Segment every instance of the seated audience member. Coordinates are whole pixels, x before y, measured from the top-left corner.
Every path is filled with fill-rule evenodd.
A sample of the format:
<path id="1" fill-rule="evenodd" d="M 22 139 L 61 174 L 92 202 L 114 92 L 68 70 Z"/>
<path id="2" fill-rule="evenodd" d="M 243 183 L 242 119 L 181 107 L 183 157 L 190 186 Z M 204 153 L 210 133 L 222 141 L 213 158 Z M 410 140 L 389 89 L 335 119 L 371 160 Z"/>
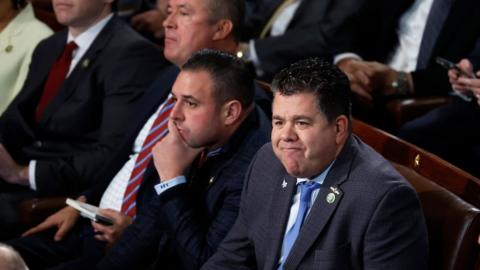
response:
<path id="1" fill-rule="evenodd" d="M 60 0 L 52 0 L 58 22 L 68 26 L 67 30 L 58 32 L 51 37 L 39 43 L 35 50 L 24 87 L 0 118 L 0 214 L 2 218 L 0 224 L 0 238 L 10 237 L 10 230 L 19 230 L 15 207 L 17 200 L 39 196 L 77 194 L 91 185 L 94 176 L 106 160 L 112 157 L 111 152 L 125 135 L 125 131 L 130 127 L 124 121 L 129 117 L 135 103 L 154 79 L 161 67 L 168 65 L 157 48 L 137 34 L 112 14 L 112 0 L 72 0 L 67 4 Z"/>
<path id="2" fill-rule="evenodd" d="M 476 39 L 480 34 L 480 2 L 475 0 L 463 0 L 453 1 L 443 0 L 413 1 L 403 0 L 394 2 L 388 1 L 369 1 L 371 8 L 355 23 L 357 27 L 356 36 L 352 42 L 343 42 L 337 49 L 337 55 L 335 61 L 342 70 L 348 75 L 352 90 L 360 99 L 369 103 L 373 101 L 382 104 L 384 96 L 411 96 L 446 95 L 451 89 L 443 69 L 434 61 L 438 55 L 453 61 L 458 61 L 473 49 Z M 367 110 L 364 115 L 358 116 L 378 118 L 383 116 L 374 114 Z M 354 116 L 356 111 L 354 106 Z"/>
<path id="3" fill-rule="evenodd" d="M 179 67 L 195 52 L 203 48 L 211 48 L 234 54 L 237 49 L 242 27 L 245 7 L 244 0 L 233 0 L 228 3 L 224 0 L 215 1 L 205 0 L 170 0 L 168 4 L 168 17 L 164 20 L 163 24 L 165 31 L 164 54 L 167 59 Z M 255 96 L 255 101 L 270 118 L 271 116 L 271 98 L 256 83 Z M 165 88 L 164 81 L 160 80 L 152 85 L 151 89 L 161 88 Z M 170 73 L 173 80 L 178 72 L 178 68 L 172 67 Z"/>
<path id="4" fill-rule="evenodd" d="M 0 116 L 22 87 L 26 77 L 34 48 L 42 40 L 53 33 L 46 25 L 35 18 L 31 4 L 23 0 L 9 0 L 0 2 L 0 64 L 0 102 Z"/>
<path id="5" fill-rule="evenodd" d="M 25 263 L 18 253 L 12 248 L 9 246 L 0 243 L 0 269 L 5 270 L 28 270 L 28 269 Z"/>
<path id="6" fill-rule="evenodd" d="M 456 65 L 464 72 L 454 69 L 449 70 L 448 74 L 452 87 L 459 95 L 453 97 L 451 101 L 447 104 L 431 111 L 423 116 L 406 123 L 400 130 L 398 136 L 431 152 L 462 168 L 480 178 L 480 143 L 477 138 L 480 138 L 480 103 L 480 72 L 478 64 L 475 70 L 469 59 L 463 59 Z M 475 62 L 480 64 L 479 58 L 470 58 Z M 476 54 L 480 54 L 480 46 Z"/>
<path id="7" fill-rule="evenodd" d="M 331 41 L 337 38 L 344 29 L 345 25 L 363 5 L 365 0 L 264 0 L 257 4 L 255 12 L 246 18 L 246 25 L 242 40 L 246 42 L 239 45 L 239 53 L 245 60 L 253 62 L 258 77 L 269 82 L 276 72 L 294 62 L 307 57 L 318 56 L 331 56 Z"/>
<path id="8" fill-rule="evenodd" d="M 48 267 L 64 262 L 55 269 L 82 269 L 102 257 L 105 243 L 111 244 L 121 236 L 114 231 L 129 226 L 119 240 L 100 262 L 96 269 L 143 269 L 156 260 L 161 269 L 197 269 L 215 252 L 216 248 L 235 221 L 238 211 L 243 181 L 249 163 L 258 149 L 268 141 L 271 127 L 268 119 L 253 103 L 254 88 L 252 75 L 242 62 L 233 56 L 212 50 L 203 50 L 196 54 L 184 65 L 172 88 L 172 92 L 155 123 L 150 129 L 155 135 L 167 133 L 158 143 L 147 138 L 143 144 L 146 150 L 139 153 L 132 176 L 140 179 L 136 182 L 120 181 L 129 163 L 122 168 L 102 196 L 100 206 L 109 206 L 113 209 L 105 209 L 100 212 L 114 221 L 113 227 L 78 220 L 78 212 L 68 207 L 51 217 L 27 234 L 56 226 L 60 227 L 55 237 L 58 241 L 61 235 L 67 233 L 63 240 L 57 243 L 51 240 L 52 232 L 37 234 L 9 242 L 22 254 L 30 267 Z M 95 238 L 79 238 L 80 233 L 97 232 Z M 120 199 L 120 203 L 107 205 L 109 200 L 116 197 Z M 99 199 L 86 194 L 87 202 L 95 202 Z M 153 161 L 141 162 L 148 155 L 153 155 Z M 123 186 L 125 196 L 117 190 Z M 170 109 L 170 120 L 165 123 Z M 150 120 L 145 127 L 152 126 Z"/>
<path id="9" fill-rule="evenodd" d="M 201 269 L 426 269 L 428 256 L 428 241 L 424 216 L 415 191 L 406 181 L 386 160 L 351 133 L 350 110 L 350 92 L 347 77 L 336 68 L 327 62 L 316 59 L 308 59 L 296 63 L 278 73 L 273 82 L 274 92 L 272 130 L 272 143 L 266 145 L 258 152 L 247 173 L 238 218 L 218 250 Z"/>

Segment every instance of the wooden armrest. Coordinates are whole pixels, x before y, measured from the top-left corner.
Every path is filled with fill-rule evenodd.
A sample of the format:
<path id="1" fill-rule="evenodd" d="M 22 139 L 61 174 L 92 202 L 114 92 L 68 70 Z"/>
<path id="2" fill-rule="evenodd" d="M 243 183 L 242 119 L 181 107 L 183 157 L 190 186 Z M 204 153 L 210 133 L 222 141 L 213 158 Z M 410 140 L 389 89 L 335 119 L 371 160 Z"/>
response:
<path id="1" fill-rule="evenodd" d="M 22 201 L 17 204 L 17 211 L 20 219 L 23 224 L 31 226 L 35 225 L 43 221 L 47 217 L 62 208 L 66 206 L 65 202 L 67 197 L 50 197 L 48 198 L 36 198 Z"/>
<path id="2" fill-rule="evenodd" d="M 430 97 L 419 97 L 399 99 L 395 99 L 387 102 L 387 109 L 395 122 L 396 126 L 400 127 L 406 122 L 414 119 L 421 116 L 431 110 L 435 108 L 445 104 L 449 101 L 450 97 L 442 96 L 434 96 Z"/>

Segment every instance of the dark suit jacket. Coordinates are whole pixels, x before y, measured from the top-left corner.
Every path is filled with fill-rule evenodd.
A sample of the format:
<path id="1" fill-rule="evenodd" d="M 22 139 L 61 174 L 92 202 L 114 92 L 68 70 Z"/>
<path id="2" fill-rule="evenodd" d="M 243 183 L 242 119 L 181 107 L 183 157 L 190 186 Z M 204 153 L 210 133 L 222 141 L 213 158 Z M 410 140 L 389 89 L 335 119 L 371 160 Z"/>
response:
<path id="1" fill-rule="evenodd" d="M 51 66 L 62 52 L 67 40 L 67 30 L 59 32 L 39 44 L 33 55 L 29 73 L 25 85 L 17 97 L 0 118 L 0 140 L 18 163 L 26 164 L 31 160 L 37 160 L 35 179 L 39 195 L 48 195 L 69 194 L 84 189 L 90 185 L 94 175 L 111 155 L 111 151 L 120 142 L 129 126 L 125 121 L 130 115 L 134 104 L 153 81 L 154 77 L 160 69 L 168 64 L 164 59 L 161 51 L 142 38 L 127 26 L 114 17 L 107 24 L 60 88 L 58 94 L 47 107 L 38 124 L 34 119 L 34 113 Z"/>
<path id="2" fill-rule="evenodd" d="M 332 53 L 330 45 L 344 27 L 343 25 L 355 14 L 365 0 L 303 0 L 297 10 L 283 35 L 274 37 L 269 36 L 262 39 L 258 38 L 262 30 L 279 5 L 284 1 L 281 0 L 271 0 L 267 1 L 263 1 L 252 16 L 246 22 L 246 29 L 242 39 L 245 40 L 254 39 L 256 52 L 260 62 L 260 67 L 265 73 L 265 79 L 270 80 L 276 72 L 294 62 L 307 57 L 318 56 L 330 57 Z"/>
<path id="3" fill-rule="evenodd" d="M 416 94 L 421 95 L 437 95 L 445 94 L 451 90 L 446 71 L 435 62 L 435 57 L 440 56 L 455 62 L 465 57 L 473 49 L 476 40 L 480 35 L 480 2 L 475 0 L 454 0 L 449 14 L 439 35 L 426 69 L 412 71 L 413 80 Z M 403 14 L 414 2 L 413 0 L 388 1 L 376 0 L 369 0 L 358 16 L 349 22 L 348 29 L 341 33 L 351 33 L 342 35 L 342 41 L 337 41 L 335 53 L 352 52 L 359 54 L 364 59 L 370 61 L 377 61 L 385 63 L 392 52 L 396 48 L 398 41 L 396 32 L 400 18 Z"/>
<path id="4" fill-rule="evenodd" d="M 97 267 L 101 269 L 141 269 L 157 259 L 157 268 L 162 269 L 197 269 L 215 252 L 218 245 L 227 233 L 237 217 L 244 177 L 249 163 L 258 149 L 269 140 L 271 127 L 270 122 L 261 110 L 257 108 L 249 116 L 222 149 L 219 155 L 209 158 L 201 168 L 193 168 L 188 178 L 189 183 L 172 188 L 159 195 L 155 195 L 148 206 L 144 211 L 139 212 L 135 221 L 125 232 L 121 239 L 100 263 Z M 142 185 L 149 189 L 154 190 L 151 183 L 158 184 L 158 176 L 152 172 Z"/>
<path id="5" fill-rule="evenodd" d="M 412 187 L 394 170 L 390 164 L 356 137 L 352 135 L 337 158 L 325 180 L 284 265 L 284 269 L 426 269 L 428 254 L 426 226 L 420 204 Z M 217 253 L 206 263 L 202 269 L 277 269 L 286 225 L 296 184 L 296 178 L 288 175 L 280 162 L 275 156 L 270 144 L 261 149 L 250 166 L 243 191 L 239 216 L 234 226 L 220 246 Z M 326 200 L 328 194 L 335 194 L 335 200 L 329 204 Z M 288 184 L 284 189 L 283 180 Z"/>

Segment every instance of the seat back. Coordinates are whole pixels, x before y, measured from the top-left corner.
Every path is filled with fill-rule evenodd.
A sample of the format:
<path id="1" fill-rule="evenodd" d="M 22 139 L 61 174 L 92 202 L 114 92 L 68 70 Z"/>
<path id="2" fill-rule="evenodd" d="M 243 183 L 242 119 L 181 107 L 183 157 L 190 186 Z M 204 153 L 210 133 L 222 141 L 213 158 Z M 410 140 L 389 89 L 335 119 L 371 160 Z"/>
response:
<path id="1" fill-rule="evenodd" d="M 477 242 L 480 231 L 480 210 L 475 206 L 479 206 L 478 192 L 480 181 L 474 177 L 443 160 L 415 146 L 360 121 L 354 120 L 353 127 L 353 132 L 392 163 L 397 170 L 407 179 L 416 190 L 424 212 L 428 228 L 430 249 L 429 268 L 437 270 L 473 270 L 479 257 L 480 247 Z M 469 191 L 470 186 L 477 190 L 476 196 Z"/>

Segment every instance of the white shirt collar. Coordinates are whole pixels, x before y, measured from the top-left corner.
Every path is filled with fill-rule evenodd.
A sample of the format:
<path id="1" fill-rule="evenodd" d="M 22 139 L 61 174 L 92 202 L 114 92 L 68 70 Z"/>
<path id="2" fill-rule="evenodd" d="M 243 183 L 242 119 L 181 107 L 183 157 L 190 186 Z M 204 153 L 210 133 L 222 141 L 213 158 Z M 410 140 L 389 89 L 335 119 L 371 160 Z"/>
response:
<path id="1" fill-rule="evenodd" d="M 84 48 L 88 48 L 93 42 L 100 32 L 105 26 L 108 22 L 113 16 L 113 14 L 108 15 L 108 16 L 101 20 L 97 23 L 86 30 L 76 37 L 73 36 L 69 30 L 67 42 L 68 43 L 71 41 L 75 41 L 79 49 Z"/>
<path id="2" fill-rule="evenodd" d="M 86 30 L 76 37 L 73 36 L 69 30 L 67 41 L 67 44 L 72 41 L 74 41 L 78 47 L 73 53 L 72 61 L 71 62 L 69 71 L 67 77 L 72 72 L 75 67 L 94 41 L 101 31 L 110 20 L 113 16 L 113 13 L 112 13 L 97 23 Z"/>
<path id="3" fill-rule="evenodd" d="M 314 181 L 320 184 L 324 184 L 323 183 L 328 173 L 333 165 L 335 161 L 335 160 L 331 162 L 324 171 L 314 178 L 313 179 L 305 178 L 297 178 L 297 185 L 300 183 L 308 181 Z"/>

